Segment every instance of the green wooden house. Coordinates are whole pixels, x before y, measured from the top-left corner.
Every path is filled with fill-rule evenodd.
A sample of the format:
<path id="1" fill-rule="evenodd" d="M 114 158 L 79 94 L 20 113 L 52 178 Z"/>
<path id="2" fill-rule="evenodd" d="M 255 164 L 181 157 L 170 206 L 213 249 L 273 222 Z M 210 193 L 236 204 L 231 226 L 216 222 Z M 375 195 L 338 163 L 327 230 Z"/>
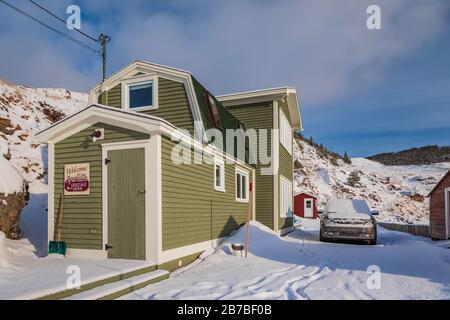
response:
<path id="1" fill-rule="evenodd" d="M 62 239 L 67 242 L 68 255 L 89 257 L 145 260 L 156 266 L 172 263 L 181 266 L 215 244 L 245 222 L 250 211 L 251 217 L 282 233 L 292 228 L 293 132 L 302 128 L 296 90 L 292 88 L 281 88 L 215 97 L 188 72 L 143 61 L 135 61 L 91 90 L 88 107 L 42 131 L 37 136 L 38 142 L 48 144 L 48 239 L 55 239 L 59 218 L 62 211 Z M 280 129 L 279 139 L 268 148 L 274 159 L 269 173 L 261 174 L 264 163 L 250 163 L 248 152 L 243 158 L 218 147 L 203 133 L 212 128 L 221 131 L 241 128 Z M 193 163 L 174 162 L 174 150 L 181 145 L 189 145 L 193 153 L 183 153 L 182 159 Z"/>

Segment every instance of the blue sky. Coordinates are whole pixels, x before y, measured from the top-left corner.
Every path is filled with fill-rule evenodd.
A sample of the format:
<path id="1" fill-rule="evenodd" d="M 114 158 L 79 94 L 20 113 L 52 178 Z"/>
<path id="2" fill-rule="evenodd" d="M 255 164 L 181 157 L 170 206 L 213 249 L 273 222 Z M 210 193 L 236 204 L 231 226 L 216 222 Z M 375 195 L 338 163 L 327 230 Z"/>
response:
<path id="1" fill-rule="evenodd" d="M 339 152 L 347 151 L 352 156 L 367 156 L 372 154 L 429 144 L 450 145 L 450 2 L 446 0 L 288 0 L 282 1 L 260 0 L 207 0 L 164 1 L 132 0 L 128 1 L 108 0 L 73 1 L 34 0 L 64 17 L 68 4 L 78 4 L 82 11 L 82 31 L 95 35 L 104 32 L 112 37 L 109 53 L 109 73 L 116 71 L 137 58 L 189 70 L 212 92 L 219 94 L 288 85 L 296 87 L 299 91 L 306 136 L 310 136 Z M 41 87 L 63 87 L 86 92 L 100 80 L 100 60 L 92 53 L 75 45 L 26 19 L 0 3 L 0 77 L 16 83 Z M 370 31 L 366 28 L 366 9 L 370 3 L 381 6 L 382 30 Z M 25 0 L 8 0 L 13 4 L 69 33 L 65 28 Z"/>

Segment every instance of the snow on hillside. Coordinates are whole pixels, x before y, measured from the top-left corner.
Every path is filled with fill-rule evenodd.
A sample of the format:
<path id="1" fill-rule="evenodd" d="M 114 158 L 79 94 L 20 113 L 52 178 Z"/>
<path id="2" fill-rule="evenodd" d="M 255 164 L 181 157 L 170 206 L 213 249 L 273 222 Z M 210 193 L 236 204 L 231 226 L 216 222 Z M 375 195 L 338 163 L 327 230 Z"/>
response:
<path id="1" fill-rule="evenodd" d="M 41 229 L 46 228 L 45 215 L 47 186 L 46 181 L 47 153 L 46 146 L 41 146 L 34 141 L 35 134 L 49 126 L 53 123 L 83 108 L 87 104 L 88 94 L 73 92 L 64 89 L 37 89 L 13 84 L 0 80 L 0 170 L 1 174 L 0 185 L 0 200 L 5 207 L 7 195 L 22 191 L 24 183 L 28 183 L 31 195 L 29 203 L 22 213 L 20 227 L 29 241 L 33 243 L 37 254 L 39 250 L 37 245 L 43 242 L 40 235 L 47 231 Z"/>
<path id="2" fill-rule="evenodd" d="M 45 175 L 46 157 L 46 150 L 33 141 L 36 133 L 64 117 L 73 113 L 86 105 L 88 96 L 83 93 L 72 92 L 65 89 L 37 89 L 10 84 L 0 79 L 0 156 L 8 161 L 11 166 L 7 165 L 5 161 L 0 162 L 2 174 L 8 174 L 13 175 L 11 165 L 21 175 L 26 182 L 42 179 Z M 11 182 L 9 179 L 0 179 L 0 192 L 6 189 Z"/>
<path id="3" fill-rule="evenodd" d="M 362 158 L 352 158 L 352 164 L 346 164 L 338 159 L 338 166 L 334 166 L 328 159 L 321 158 L 314 147 L 302 140 L 294 144 L 296 158 L 301 166 L 295 174 L 296 178 L 295 193 L 306 192 L 319 197 L 319 206 L 323 207 L 329 198 L 354 198 L 367 200 L 372 210 L 378 210 L 380 214 L 378 219 L 385 222 L 411 223 L 418 224 L 429 224 L 428 211 L 429 202 L 426 196 L 433 187 L 450 168 L 450 163 L 440 163 L 431 165 L 413 166 L 386 166 L 376 162 Z M 361 179 L 355 187 L 348 185 L 347 180 L 352 171 L 357 171 Z"/>

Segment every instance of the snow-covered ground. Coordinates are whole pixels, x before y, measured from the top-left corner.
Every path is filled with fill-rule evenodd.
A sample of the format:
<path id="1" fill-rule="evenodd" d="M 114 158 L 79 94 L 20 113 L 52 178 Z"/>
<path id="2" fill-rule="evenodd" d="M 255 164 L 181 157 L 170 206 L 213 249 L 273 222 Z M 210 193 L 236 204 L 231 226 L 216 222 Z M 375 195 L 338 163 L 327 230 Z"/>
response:
<path id="1" fill-rule="evenodd" d="M 248 259 L 232 256 L 229 244 L 236 242 L 242 242 L 245 238 L 245 228 L 241 228 L 238 232 L 219 246 L 216 251 L 204 254 L 203 259 L 172 275 L 169 279 L 146 287 L 122 298 L 123 299 L 450 299 L 450 248 L 450 243 L 440 243 L 407 234 L 379 229 L 379 244 L 375 246 L 352 244 L 322 243 L 318 241 L 318 220 L 308 220 L 302 219 L 300 228 L 284 237 L 280 237 L 272 231 L 258 223 L 253 223 L 251 229 L 250 253 Z M 374 265 L 380 267 L 380 289 L 373 288 L 377 284 L 373 274 L 367 271 L 369 267 Z"/>
<path id="2" fill-rule="evenodd" d="M 413 224 L 429 224 L 429 202 L 426 196 L 440 179 L 450 168 L 450 163 L 441 163 L 419 166 L 388 166 L 363 158 L 352 158 L 352 164 L 346 164 L 338 159 L 338 166 L 333 165 L 330 160 L 320 157 L 316 149 L 304 141 L 300 141 L 300 145 L 294 144 L 296 158 L 302 166 L 296 174 L 296 182 L 294 187 L 296 193 L 305 192 L 318 196 L 319 206 L 323 207 L 330 198 L 364 199 L 368 202 L 371 208 L 380 212 L 378 219 L 385 222 L 391 222 Z M 357 187 L 350 186 L 347 182 L 350 173 L 357 171 L 361 179 Z M 414 193 L 418 197 L 411 197 Z"/>
<path id="3" fill-rule="evenodd" d="M 79 267 L 80 275 L 81 285 L 95 281 L 104 279 L 150 266 L 148 262 L 136 260 L 96 259 L 65 258 L 58 255 L 50 255 L 44 258 L 37 258 L 34 246 L 27 239 L 16 241 L 6 239 L 2 239 L 2 234 L 0 231 L 0 300 L 9 300 L 18 299 L 22 300 L 35 299 L 66 290 L 69 277 L 74 274 L 74 266 Z"/>

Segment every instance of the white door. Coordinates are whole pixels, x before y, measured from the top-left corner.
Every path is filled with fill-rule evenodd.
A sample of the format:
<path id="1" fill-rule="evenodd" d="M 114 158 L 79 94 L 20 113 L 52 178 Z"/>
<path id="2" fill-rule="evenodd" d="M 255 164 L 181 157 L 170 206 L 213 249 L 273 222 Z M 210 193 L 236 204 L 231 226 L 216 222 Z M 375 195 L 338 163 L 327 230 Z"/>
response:
<path id="1" fill-rule="evenodd" d="M 313 218 L 313 200 L 311 199 L 305 199 L 304 202 L 304 217 L 307 218 Z"/>

